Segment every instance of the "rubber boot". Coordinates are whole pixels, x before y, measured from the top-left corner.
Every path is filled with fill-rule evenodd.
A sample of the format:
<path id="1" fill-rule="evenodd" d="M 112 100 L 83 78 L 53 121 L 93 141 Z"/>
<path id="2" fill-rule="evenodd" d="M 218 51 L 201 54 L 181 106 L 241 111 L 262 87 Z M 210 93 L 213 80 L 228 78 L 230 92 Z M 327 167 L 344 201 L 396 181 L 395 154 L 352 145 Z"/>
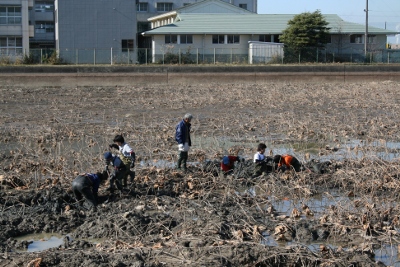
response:
<path id="1" fill-rule="evenodd" d="M 128 174 L 129 173 L 125 174 L 122 180 L 124 181 L 122 181 L 122 185 L 125 189 L 127 186 L 127 178 Z"/>
<path id="2" fill-rule="evenodd" d="M 134 183 L 135 175 L 135 171 L 130 171 L 129 175 L 130 177 L 130 183 L 133 184 Z"/>
<path id="3" fill-rule="evenodd" d="M 183 170 L 186 171 L 187 171 L 187 166 L 188 152 L 181 152 L 182 154 L 182 160 Z"/>
<path id="4" fill-rule="evenodd" d="M 178 156 L 177 167 L 176 167 L 179 171 L 181 168 L 182 162 L 184 157 L 184 153 L 186 152 L 180 151 L 180 152 Z"/>
<path id="5" fill-rule="evenodd" d="M 118 179 L 116 179 L 115 182 L 116 185 L 118 190 L 122 191 L 123 187 L 121 181 Z"/>

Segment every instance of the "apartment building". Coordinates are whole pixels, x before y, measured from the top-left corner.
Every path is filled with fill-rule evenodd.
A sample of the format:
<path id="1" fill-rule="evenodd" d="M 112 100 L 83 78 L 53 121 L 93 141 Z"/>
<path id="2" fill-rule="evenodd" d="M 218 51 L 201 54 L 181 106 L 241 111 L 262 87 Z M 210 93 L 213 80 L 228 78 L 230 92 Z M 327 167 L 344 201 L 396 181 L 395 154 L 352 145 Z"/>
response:
<path id="1" fill-rule="evenodd" d="M 29 37 L 33 35 L 33 27 L 29 27 L 29 23 L 28 14 L 29 9 L 33 7 L 33 0 L 0 0 L 0 56 L 4 55 L 9 56 L 21 55 L 24 53 L 29 53 Z"/>
<path id="2" fill-rule="evenodd" d="M 55 39 L 54 6 L 54 0 L 33 0 L 34 3 L 32 8 L 29 11 L 29 23 L 34 29 L 34 35 L 30 39 L 30 49 L 55 48 Z"/>

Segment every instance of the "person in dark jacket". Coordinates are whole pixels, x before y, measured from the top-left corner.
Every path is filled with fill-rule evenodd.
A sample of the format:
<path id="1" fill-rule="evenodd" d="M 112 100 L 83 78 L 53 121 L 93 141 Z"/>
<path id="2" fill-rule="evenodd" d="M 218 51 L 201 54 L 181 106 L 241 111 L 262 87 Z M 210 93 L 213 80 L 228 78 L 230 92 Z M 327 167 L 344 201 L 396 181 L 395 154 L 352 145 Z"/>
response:
<path id="1" fill-rule="evenodd" d="M 122 180 L 124 179 L 127 169 L 127 167 L 119 157 L 114 155 L 110 152 L 105 152 L 104 154 L 104 158 L 106 162 L 106 171 L 108 171 L 108 166 L 111 165 L 113 169 L 110 173 L 110 185 L 108 189 L 110 193 L 114 193 L 115 187 L 116 184 L 118 190 L 122 191 L 123 187 L 122 184 Z"/>
<path id="2" fill-rule="evenodd" d="M 178 148 L 179 152 L 177 164 L 177 169 L 181 169 L 181 166 L 185 172 L 187 170 L 187 166 L 188 152 L 191 145 L 190 131 L 191 127 L 191 123 L 190 123 L 193 117 L 191 114 L 188 113 L 183 116 L 182 122 L 181 120 L 176 127 L 175 138 L 178 144 Z"/>
<path id="3" fill-rule="evenodd" d="M 73 180 L 72 185 L 73 194 L 78 202 L 82 202 L 83 198 L 87 200 L 92 208 L 96 207 L 98 203 L 98 190 L 101 183 L 108 179 L 108 173 L 104 170 L 101 174 L 100 172 L 94 173 L 86 173 L 78 176 Z"/>

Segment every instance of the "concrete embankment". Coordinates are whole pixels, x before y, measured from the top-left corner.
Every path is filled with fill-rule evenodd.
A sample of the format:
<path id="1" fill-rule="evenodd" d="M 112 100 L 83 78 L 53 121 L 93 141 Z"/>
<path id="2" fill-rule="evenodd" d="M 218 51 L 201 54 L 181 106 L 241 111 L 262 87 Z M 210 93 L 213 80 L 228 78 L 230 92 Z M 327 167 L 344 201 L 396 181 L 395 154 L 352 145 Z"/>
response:
<path id="1" fill-rule="evenodd" d="M 151 83 L 156 84 L 209 83 L 259 83 L 282 82 L 341 82 L 345 83 L 352 82 L 393 81 L 400 81 L 400 65 L 354 65 L 337 64 L 333 65 L 317 65 L 249 66 L 132 66 L 0 66 L 0 81 L 1 85 L 28 86 L 101 86 L 130 85 Z"/>

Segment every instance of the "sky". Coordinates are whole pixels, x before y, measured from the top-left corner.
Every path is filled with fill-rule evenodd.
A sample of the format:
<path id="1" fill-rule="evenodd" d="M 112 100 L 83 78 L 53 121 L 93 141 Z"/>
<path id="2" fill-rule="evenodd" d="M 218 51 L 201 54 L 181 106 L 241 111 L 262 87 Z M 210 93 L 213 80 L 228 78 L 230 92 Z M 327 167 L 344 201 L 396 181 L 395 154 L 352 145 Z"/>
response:
<path id="1" fill-rule="evenodd" d="M 357 23 L 364 25 L 366 24 L 366 12 L 365 12 L 367 1 L 368 1 L 368 25 L 381 28 L 400 32 L 400 0 L 262 0 L 258 0 L 258 14 L 299 14 L 305 12 L 313 12 L 317 10 L 320 10 L 322 14 L 336 14 L 346 21 Z M 388 37 L 388 42 L 394 44 L 400 44 L 400 34 L 398 35 Z"/>

